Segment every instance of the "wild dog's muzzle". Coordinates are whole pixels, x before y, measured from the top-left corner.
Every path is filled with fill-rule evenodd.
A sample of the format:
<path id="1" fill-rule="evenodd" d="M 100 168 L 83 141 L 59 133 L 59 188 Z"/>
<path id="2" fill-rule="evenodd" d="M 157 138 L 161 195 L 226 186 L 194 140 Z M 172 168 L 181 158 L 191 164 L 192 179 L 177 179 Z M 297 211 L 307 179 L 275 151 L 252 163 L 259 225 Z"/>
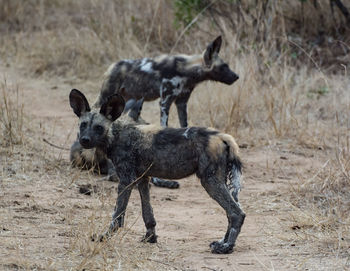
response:
<path id="1" fill-rule="evenodd" d="M 223 82 L 226 84 L 230 85 L 232 84 L 239 79 L 239 77 L 236 73 L 232 72 L 231 72 L 230 76 L 226 76 L 226 79 L 225 77 Z"/>
<path id="2" fill-rule="evenodd" d="M 90 149 L 94 147 L 92 144 L 92 142 L 91 138 L 87 136 L 82 136 L 84 137 L 79 138 L 79 142 L 83 148 L 88 149 Z"/>

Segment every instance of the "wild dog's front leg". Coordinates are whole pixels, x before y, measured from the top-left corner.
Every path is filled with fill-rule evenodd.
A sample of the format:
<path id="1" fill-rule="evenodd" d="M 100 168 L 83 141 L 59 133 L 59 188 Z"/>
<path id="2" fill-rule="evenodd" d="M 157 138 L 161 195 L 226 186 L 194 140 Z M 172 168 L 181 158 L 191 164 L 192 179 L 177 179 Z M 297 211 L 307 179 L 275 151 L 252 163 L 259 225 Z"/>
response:
<path id="1" fill-rule="evenodd" d="M 231 253 L 235 244 L 237 238 L 239 234 L 245 218 L 245 214 L 244 213 L 239 206 L 233 199 L 230 193 L 225 184 L 220 182 L 215 176 L 208 176 L 201 179 L 201 183 L 208 193 L 214 200 L 218 202 L 221 207 L 225 209 L 227 215 L 228 221 L 228 228 L 226 233 L 223 239 L 219 241 L 211 242 L 210 246 L 212 253 L 223 254 Z"/>
<path id="2" fill-rule="evenodd" d="M 112 216 L 112 221 L 110 225 L 108 230 L 102 235 L 100 236 L 99 240 L 102 241 L 109 238 L 119 227 L 123 227 L 124 223 L 124 218 L 126 209 L 131 193 L 133 186 L 134 185 L 130 185 L 135 178 L 131 179 L 129 179 L 121 178 L 118 187 L 118 194 L 117 201 L 114 212 Z"/>
<path id="3" fill-rule="evenodd" d="M 187 119 L 187 103 L 189 99 L 190 95 L 190 93 L 185 93 L 187 94 L 182 94 L 182 95 L 176 98 L 175 103 L 177 108 L 178 116 L 181 127 L 186 127 L 188 126 Z"/>
<path id="4" fill-rule="evenodd" d="M 167 127 L 168 125 L 169 112 L 170 108 L 171 105 L 174 100 L 174 97 L 172 96 L 168 96 L 164 99 L 161 98 L 160 103 L 160 115 L 161 115 L 160 119 L 160 123 L 162 127 Z"/>
<path id="5" fill-rule="evenodd" d="M 159 101 L 160 107 L 160 113 L 161 117 L 160 118 L 160 122 L 161 126 L 166 127 L 168 126 L 168 120 L 170 107 L 171 105 L 174 101 L 176 97 L 173 92 L 173 86 L 170 84 L 166 83 L 161 86 L 160 93 L 160 103 Z"/>
<path id="6" fill-rule="evenodd" d="M 142 214 L 143 218 L 146 228 L 146 234 L 143 240 L 147 242 L 154 243 L 158 242 L 157 241 L 157 236 L 155 230 L 156 222 L 154 216 L 152 207 L 150 203 L 149 184 L 149 178 L 147 177 L 143 177 L 145 178 L 142 178 L 138 185 L 138 189 L 140 194 L 142 207 Z"/>

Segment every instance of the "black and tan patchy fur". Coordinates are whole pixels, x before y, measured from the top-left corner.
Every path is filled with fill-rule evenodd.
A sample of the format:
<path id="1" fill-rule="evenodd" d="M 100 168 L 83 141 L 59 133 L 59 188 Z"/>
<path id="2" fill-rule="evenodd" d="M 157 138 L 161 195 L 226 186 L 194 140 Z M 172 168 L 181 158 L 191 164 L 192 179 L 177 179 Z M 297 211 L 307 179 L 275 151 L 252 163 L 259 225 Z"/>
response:
<path id="1" fill-rule="evenodd" d="M 236 81 L 238 77 L 218 55 L 220 50 L 222 41 L 221 36 L 212 41 L 202 55 L 177 55 L 171 56 L 165 55 L 154 58 L 147 58 L 132 60 L 123 60 L 110 66 L 108 70 L 96 105 L 99 107 L 112 95 L 117 93 L 123 96 L 126 101 L 130 99 L 139 99 L 144 98 L 146 102 L 160 98 L 160 122 L 162 126 L 167 126 L 169 111 L 171 104 L 175 102 L 177 109 L 181 127 L 187 127 L 187 103 L 194 88 L 201 82 L 208 80 L 220 82 L 230 85 Z"/>
<path id="2" fill-rule="evenodd" d="M 107 156 L 114 164 L 119 181 L 117 202 L 110 227 L 106 233 L 100 237 L 100 241 L 108 237 L 119 227 L 123 226 L 125 212 L 133 186 L 137 184 L 141 198 L 143 219 L 147 230 L 145 240 L 149 242 L 156 242 L 157 238 L 155 230 L 156 223 L 150 202 L 149 187 L 149 177 L 155 177 L 173 179 L 179 179 L 195 174 L 200 178 L 201 184 L 212 198 L 217 201 L 226 212 L 228 220 L 227 232 L 221 241 L 214 242 L 210 245 L 212 253 L 228 253 L 232 252 L 237 238 L 243 224 L 245 216 L 238 202 L 239 182 L 241 174 L 241 162 L 238 156 L 238 146 L 231 136 L 212 129 L 195 127 L 183 128 L 163 128 L 151 125 L 141 125 L 126 123 L 122 121 L 116 120 L 122 114 L 125 102 L 121 96 L 117 94 L 112 96 L 101 105 L 100 112 L 91 111 L 84 95 L 75 89 L 70 92 L 70 104 L 73 110 L 80 120 L 80 127 L 79 142 L 86 149 L 96 148 Z"/>

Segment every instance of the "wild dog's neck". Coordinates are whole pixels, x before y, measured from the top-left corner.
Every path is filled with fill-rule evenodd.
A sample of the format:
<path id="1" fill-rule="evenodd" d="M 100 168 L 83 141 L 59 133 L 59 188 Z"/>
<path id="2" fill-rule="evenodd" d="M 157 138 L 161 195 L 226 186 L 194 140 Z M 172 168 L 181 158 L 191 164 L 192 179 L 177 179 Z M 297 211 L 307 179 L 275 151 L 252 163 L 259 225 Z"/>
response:
<path id="1" fill-rule="evenodd" d="M 117 142 L 121 132 L 125 130 L 129 129 L 134 126 L 132 123 L 117 119 L 119 120 L 114 121 L 109 128 L 107 135 L 108 140 L 107 141 L 107 149 L 113 149 L 113 146 L 114 148 L 116 142 Z"/>
<path id="2" fill-rule="evenodd" d="M 99 95 L 95 102 L 92 106 L 92 108 L 97 110 L 97 109 L 101 108 L 102 104 L 105 102 L 106 102 L 107 97 L 111 96 L 114 93 L 110 91 L 109 90 L 107 84 L 104 83 L 101 90 Z"/>
<path id="3" fill-rule="evenodd" d="M 209 68 L 205 68 L 205 65 L 202 54 L 192 56 L 188 57 L 188 62 L 183 68 L 183 70 L 189 84 L 194 86 L 201 82 L 211 79 L 210 78 Z"/>

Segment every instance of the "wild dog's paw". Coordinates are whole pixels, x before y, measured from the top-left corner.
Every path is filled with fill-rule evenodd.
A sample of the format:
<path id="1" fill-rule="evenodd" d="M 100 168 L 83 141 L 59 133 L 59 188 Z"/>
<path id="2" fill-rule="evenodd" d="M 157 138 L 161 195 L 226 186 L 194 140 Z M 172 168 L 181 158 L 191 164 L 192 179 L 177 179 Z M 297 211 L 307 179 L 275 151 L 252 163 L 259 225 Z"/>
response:
<path id="1" fill-rule="evenodd" d="M 153 177 L 152 179 L 151 177 L 151 184 L 152 182 L 155 186 L 162 187 L 171 189 L 175 189 L 179 188 L 180 185 L 177 181 L 173 181 L 165 180 Z"/>
<path id="2" fill-rule="evenodd" d="M 144 237 L 143 237 L 141 241 L 144 242 L 153 243 L 157 243 L 157 238 L 158 236 L 154 233 L 148 233 L 148 231 Z"/>
<path id="3" fill-rule="evenodd" d="M 108 181 L 115 182 L 119 182 L 119 179 L 116 174 L 112 174 L 114 175 L 109 175 L 108 177 Z"/>
<path id="4" fill-rule="evenodd" d="M 96 235 L 98 234 L 93 234 L 91 237 L 91 241 L 96 242 L 104 242 L 108 240 L 109 238 L 110 237 L 106 235 L 108 234 L 104 234 Z"/>
<path id="5" fill-rule="evenodd" d="M 81 184 L 83 185 L 79 185 L 79 193 L 86 195 L 90 195 L 89 196 L 94 193 L 97 193 L 98 191 L 98 187 L 95 185 L 92 186 L 91 184 Z"/>
<path id="6" fill-rule="evenodd" d="M 227 243 L 215 241 L 210 244 L 211 252 L 217 254 L 225 254 L 232 253 L 234 245 Z"/>

